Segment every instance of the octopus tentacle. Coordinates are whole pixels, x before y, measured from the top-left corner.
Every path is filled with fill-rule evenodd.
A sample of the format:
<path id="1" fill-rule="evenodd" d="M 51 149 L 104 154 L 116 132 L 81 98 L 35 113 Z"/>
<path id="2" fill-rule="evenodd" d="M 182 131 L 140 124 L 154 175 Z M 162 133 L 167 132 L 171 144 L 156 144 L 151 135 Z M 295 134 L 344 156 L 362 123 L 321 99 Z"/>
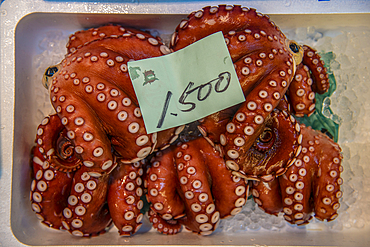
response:
<path id="1" fill-rule="evenodd" d="M 107 201 L 112 219 L 115 225 L 118 229 L 121 236 L 130 236 L 137 232 L 143 224 L 141 222 L 144 215 L 139 211 L 143 208 L 143 201 L 140 199 L 143 194 L 142 185 L 143 165 L 144 161 L 137 162 L 131 165 L 122 163 L 118 160 L 119 164 L 117 168 L 112 172 Z"/>
<path id="2" fill-rule="evenodd" d="M 167 149 L 156 153 L 155 157 L 150 160 L 151 166 L 147 171 L 146 183 L 145 184 L 148 192 L 146 196 L 148 201 L 149 202 L 153 202 L 152 209 L 155 213 L 165 220 L 177 219 L 183 217 L 185 208 L 181 198 L 177 192 L 177 188 L 179 184 L 178 178 L 174 166 L 175 165 L 173 156 L 174 152 L 173 148 L 171 147 Z"/>
<path id="3" fill-rule="evenodd" d="M 212 196 L 211 185 L 208 181 L 208 175 L 207 167 L 203 165 L 205 163 L 205 159 L 199 151 L 199 147 L 184 142 L 179 148 L 175 150 L 175 161 L 180 182 L 181 183 L 180 192 L 184 197 L 186 217 L 179 220 L 188 229 L 194 232 L 196 232 L 202 235 L 209 235 L 214 231 L 220 219 L 220 214 L 215 205 Z M 202 140 L 208 145 L 209 145 L 204 139 L 197 139 Z"/>
<path id="4" fill-rule="evenodd" d="M 242 207 L 246 202 L 248 195 L 249 189 L 249 185 L 245 183 L 245 181 L 236 175 L 230 174 L 230 173 L 223 159 L 218 152 L 211 145 L 207 145 L 201 138 L 198 143 L 204 143 L 202 146 L 202 152 L 205 157 L 207 161 L 206 163 L 209 173 L 212 178 L 212 182 L 211 187 L 215 205 L 220 214 L 221 219 L 238 214 L 242 209 Z"/>
<path id="5" fill-rule="evenodd" d="M 238 30 L 250 30 L 247 28 L 254 28 L 257 30 L 263 30 L 264 28 L 271 27 L 276 30 L 272 35 L 278 36 L 282 35 L 280 31 L 273 22 L 271 22 L 267 16 L 257 12 L 255 9 L 245 7 L 228 5 L 221 5 L 213 7 L 207 6 L 200 10 L 189 14 L 186 20 L 181 21 L 171 39 L 171 47 L 175 50 L 180 49 L 206 36 L 219 31 L 223 31 L 224 34 Z"/>
<path id="6" fill-rule="evenodd" d="M 181 231 L 182 225 L 176 220 L 166 220 L 161 217 L 151 208 L 149 211 L 148 216 L 149 214 L 149 219 L 155 229 L 159 232 L 163 234 L 171 235 L 179 233 Z"/>
<path id="7" fill-rule="evenodd" d="M 89 167 L 90 168 L 89 172 L 98 174 L 106 171 L 109 172 L 114 168 L 113 163 L 113 157 L 111 151 L 111 146 L 108 138 L 102 125 L 94 111 L 85 103 L 79 103 L 82 99 L 74 94 L 67 94 L 65 90 L 51 87 L 52 92 L 51 94 L 54 100 L 53 102 L 61 122 L 67 130 L 67 135 L 70 140 L 74 142 L 75 148 L 75 152 L 82 157 L 84 166 Z"/>
<path id="8" fill-rule="evenodd" d="M 177 170 L 181 185 L 180 189 L 184 198 L 186 217 L 179 219 L 187 228 L 202 235 L 210 235 L 217 227 L 222 214 L 223 217 L 236 214 L 241 211 L 241 207 L 245 204 L 246 192 L 244 181 L 239 180 L 228 173 L 224 162 L 218 151 L 212 148 L 205 139 L 200 138 L 193 141 L 179 145 L 176 149 L 175 154 L 175 161 L 177 166 Z M 227 191 L 222 191 L 221 185 L 226 185 Z M 209 181 L 209 177 L 212 177 L 212 181 Z"/>
<path id="9" fill-rule="evenodd" d="M 296 71 L 295 76 L 289 88 L 288 97 L 289 95 L 289 101 L 292 107 L 293 113 L 297 116 L 302 118 L 305 114 L 309 116 L 313 114 L 315 110 L 315 92 L 321 94 L 327 92 L 330 86 L 328 77 L 327 70 L 324 66 L 324 63 L 321 59 L 320 55 L 312 48 L 306 45 L 303 46 L 304 54 L 302 63 L 298 66 Z"/>
<path id="10" fill-rule="evenodd" d="M 284 95 L 287 88 L 290 74 L 284 70 L 280 70 L 277 77 L 276 73 L 270 74 L 247 96 L 245 101 L 238 110 L 233 119 L 226 127 L 226 131 L 224 136 L 226 139 L 226 143 L 224 147 L 225 154 L 229 157 L 226 158 L 238 164 L 242 164 L 237 155 L 233 150 L 247 150 L 252 146 L 254 141 L 263 129 L 263 125 L 266 119 L 272 111 L 279 103 L 282 95 Z M 239 137 L 244 136 L 243 146 L 235 146 L 235 138 Z M 288 70 L 291 73 L 290 67 Z"/>
<path id="11" fill-rule="evenodd" d="M 312 179 L 313 173 L 309 167 L 304 164 L 302 160 L 303 153 L 299 156 L 298 156 L 296 161 L 280 179 L 281 191 L 281 195 L 283 199 L 283 205 L 284 219 L 293 224 L 298 224 L 298 225 L 306 223 L 312 218 L 312 209 L 311 200 L 310 196 L 312 188 Z M 309 156 L 304 156 L 306 161 Z"/>
<path id="12" fill-rule="evenodd" d="M 340 173 L 344 170 L 341 164 L 343 157 L 341 153 L 341 149 L 338 144 L 335 143 L 326 135 L 316 131 L 309 127 L 303 127 L 303 134 L 311 136 L 311 140 L 307 140 L 307 148 L 310 153 L 313 147 L 314 149 L 315 157 L 321 157 L 320 162 L 315 164 L 317 168 L 316 178 L 313 183 L 314 207 L 315 217 L 321 220 L 325 220 L 329 221 L 333 220 L 338 216 L 337 211 L 340 206 L 339 199 L 343 196 L 340 187 L 344 180 L 340 177 Z M 308 134 L 304 134 L 307 130 Z"/>
<path id="13" fill-rule="evenodd" d="M 232 216 L 240 212 L 242 207 L 246 201 L 249 187 L 246 185 L 244 180 L 232 174 L 227 168 L 223 158 L 217 150 L 204 138 L 199 138 L 184 143 L 180 142 L 166 150 L 157 153 L 157 155 L 151 159 L 152 166 L 147 170 L 146 185 L 148 190 L 147 199 L 152 204 L 150 216 L 155 227 L 158 231 L 168 234 L 169 229 L 173 232 L 178 231 L 179 224 L 184 226 L 188 229 L 202 235 L 209 235 L 216 229 L 221 218 Z"/>
<path id="14" fill-rule="evenodd" d="M 54 168 L 63 172 L 69 172 L 74 171 L 80 168 L 82 164 L 82 162 L 78 155 L 74 150 L 71 140 L 65 130 L 65 127 L 60 120 L 58 116 L 56 114 L 48 116 L 43 119 L 41 124 L 38 126 L 36 139 L 38 151 L 44 156 L 43 159 L 47 162 Z"/>
<path id="15" fill-rule="evenodd" d="M 68 200 L 68 206 L 63 211 L 63 219 L 62 224 L 73 236 L 89 237 L 101 234 L 107 231 L 112 222 L 111 217 L 109 213 L 108 206 L 106 202 L 107 198 L 109 175 L 105 174 L 99 177 L 90 176 L 88 172 L 90 168 L 83 166 L 74 175 L 72 186 Z"/>
<path id="16" fill-rule="evenodd" d="M 53 168 L 40 152 L 38 148 L 35 148 L 33 152 L 33 180 L 31 186 L 31 191 L 30 198 L 32 205 L 32 209 L 36 214 L 37 217 L 46 225 L 52 228 L 59 229 L 65 229 L 62 224 L 62 211 L 67 205 L 67 200 L 71 186 L 74 172 L 65 172 L 59 171 Z"/>
<path id="17" fill-rule="evenodd" d="M 324 66 L 324 62 L 316 51 L 316 50 L 304 44 L 303 48 L 304 50 L 304 54 L 302 63 L 307 66 L 310 70 L 313 81 L 312 87 L 314 92 L 316 92 L 320 94 L 322 94 L 328 91 L 329 87 L 329 81 L 328 77 L 327 70 Z"/>
<path id="18" fill-rule="evenodd" d="M 314 113 L 315 109 L 315 93 L 312 89 L 313 82 L 310 76 L 308 67 L 302 63 L 298 66 L 296 71 L 295 76 L 290 85 L 288 94 L 289 98 L 289 102 L 292 108 L 292 112 L 298 117 L 302 117 L 305 115 L 310 116 Z"/>
<path id="19" fill-rule="evenodd" d="M 257 181 L 253 181 L 252 186 L 252 193 L 254 200 L 258 205 L 261 209 L 262 209 L 267 213 L 271 214 L 276 215 L 283 210 L 283 205 L 281 200 L 281 196 L 279 180 L 278 179 L 274 179 L 273 181 L 267 182 Z"/>

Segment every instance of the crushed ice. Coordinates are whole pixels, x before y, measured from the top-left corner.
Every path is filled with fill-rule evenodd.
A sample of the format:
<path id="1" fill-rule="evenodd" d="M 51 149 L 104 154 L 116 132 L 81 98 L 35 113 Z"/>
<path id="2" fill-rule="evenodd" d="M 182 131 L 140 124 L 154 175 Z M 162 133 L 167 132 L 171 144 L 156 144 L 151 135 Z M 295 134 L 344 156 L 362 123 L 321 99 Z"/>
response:
<path id="1" fill-rule="evenodd" d="M 316 229 L 338 231 L 351 228 L 362 228 L 370 223 L 370 171 L 368 163 L 370 159 L 370 124 L 366 124 L 370 119 L 370 100 L 368 100 L 370 71 L 370 47 L 368 43 L 370 39 L 370 31 L 366 30 L 343 31 L 339 30 L 323 32 L 319 32 L 312 27 L 284 31 L 288 38 L 296 40 L 299 44 L 306 44 L 315 48 L 321 53 L 333 52 L 334 56 L 329 65 L 335 77 L 337 84 L 337 89 L 331 97 L 324 100 L 323 114 L 340 124 L 339 131 L 339 143 L 343 150 L 344 159 L 342 163 L 344 170 L 341 177 L 345 180 L 342 186 L 343 195 L 339 212 L 339 216 L 335 221 L 324 223 L 314 219 L 309 225 L 298 227 L 287 224 L 281 214 L 277 217 L 266 214 L 250 199 L 239 214 L 230 219 L 222 220 L 218 230 L 230 234 L 242 231 L 257 230 L 279 231 L 283 229 L 287 231 L 296 230 Z M 38 100 L 38 112 L 33 121 L 39 123 L 43 117 L 53 112 L 47 91 L 41 84 L 42 75 L 49 66 L 59 63 L 63 59 L 66 52 L 65 44 L 67 43 L 68 35 L 55 30 L 46 34 L 39 44 L 39 48 L 42 52 L 34 58 L 33 66 L 35 73 L 34 78 Z"/>

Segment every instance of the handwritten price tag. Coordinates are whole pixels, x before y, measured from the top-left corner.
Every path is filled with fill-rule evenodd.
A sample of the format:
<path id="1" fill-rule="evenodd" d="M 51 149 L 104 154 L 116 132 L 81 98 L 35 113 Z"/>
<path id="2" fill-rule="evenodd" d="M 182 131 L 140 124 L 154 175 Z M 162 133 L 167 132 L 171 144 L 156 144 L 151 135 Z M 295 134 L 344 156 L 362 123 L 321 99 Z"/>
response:
<path id="1" fill-rule="evenodd" d="M 128 64 L 129 72 L 139 103 L 147 132 L 151 133 L 189 123 L 221 110 L 243 102 L 245 99 L 226 45 L 222 33 L 218 32 L 207 37 L 181 50 L 164 56 L 142 60 L 129 62 Z"/>

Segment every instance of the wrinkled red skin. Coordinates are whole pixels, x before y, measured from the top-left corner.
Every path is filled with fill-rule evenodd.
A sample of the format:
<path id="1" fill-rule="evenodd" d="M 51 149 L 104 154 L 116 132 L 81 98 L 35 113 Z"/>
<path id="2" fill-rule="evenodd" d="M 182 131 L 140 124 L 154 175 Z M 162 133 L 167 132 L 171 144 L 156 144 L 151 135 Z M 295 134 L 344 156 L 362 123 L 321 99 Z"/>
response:
<path id="1" fill-rule="evenodd" d="M 338 215 L 337 210 L 340 208 L 339 199 L 343 196 L 339 186 L 343 183 L 340 173 L 344 170 L 341 164 L 342 157 L 340 147 L 325 135 L 301 124 L 301 132 L 303 136 L 302 149 L 300 153 L 293 163 L 284 174 L 270 182 L 265 183 L 259 182 L 253 182 L 253 186 L 252 193 L 256 202 L 262 209 L 268 213 L 277 215 L 280 212 L 284 212 L 284 217 L 289 223 L 300 225 L 307 224 L 313 215 L 319 220 L 333 221 Z"/>
<path id="2" fill-rule="evenodd" d="M 321 58 L 319 54 L 312 48 L 308 46 L 304 45 L 303 47 L 304 53 L 302 64 L 298 65 L 294 78 L 291 83 L 289 87 L 287 95 L 288 95 L 289 104 L 291 105 L 292 112 L 298 117 L 302 117 L 305 115 L 309 116 L 313 114 L 315 110 L 315 93 L 323 94 L 328 91 L 329 87 L 329 81 L 327 71 Z"/>
<path id="3" fill-rule="evenodd" d="M 234 215 L 240 212 L 242 207 L 245 203 L 248 192 L 248 187 L 242 179 L 233 175 L 227 168 L 223 159 L 215 149 L 203 138 L 199 138 L 185 143 L 180 143 L 176 146 L 160 152 L 150 161 L 152 165 L 147 171 L 146 181 L 145 184 L 148 192 L 147 199 L 151 204 L 151 211 L 149 215 L 150 220 L 158 231 L 164 234 L 174 234 L 180 231 L 182 224 L 189 230 L 202 235 L 209 235 L 216 229 L 220 219 Z"/>

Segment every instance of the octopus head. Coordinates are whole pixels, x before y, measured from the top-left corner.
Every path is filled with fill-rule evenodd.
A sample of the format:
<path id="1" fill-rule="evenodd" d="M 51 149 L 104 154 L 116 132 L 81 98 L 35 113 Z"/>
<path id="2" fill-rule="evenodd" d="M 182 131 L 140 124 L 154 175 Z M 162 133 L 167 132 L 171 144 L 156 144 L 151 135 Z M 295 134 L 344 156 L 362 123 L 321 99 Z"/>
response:
<path id="1" fill-rule="evenodd" d="M 284 173 L 291 160 L 293 160 L 296 155 L 299 143 L 298 139 L 300 134 L 299 125 L 297 128 L 297 122 L 285 112 L 277 109 L 275 109 L 266 120 L 261 131 L 251 147 L 240 155 L 238 161 L 239 167 L 239 171 L 242 175 L 246 175 L 248 179 L 253 178 L 257 178 L 265 182 L 271 181 L 275 177 Z"/>
<path id="2" fill-rule="evenodd" d="M 49 86 L 51 82 L 52 78 L 56 76 L 60 70 L 60 65 L 58 64 L 59 65 L 54 65 L 47 68 L 43 76 L 42 82 L 44 87 L 47 89 L 49 89 Z"/>
<path id="3" fill-rule="evenodd" d="M 302 47 L 298 43 L 293 40 L 286 40 L 286 45 L 290 53 L 292 54 L 294 63 L 295 63 L 294 69 L 301 63 L 303 59 L 304 51 Z"/>

